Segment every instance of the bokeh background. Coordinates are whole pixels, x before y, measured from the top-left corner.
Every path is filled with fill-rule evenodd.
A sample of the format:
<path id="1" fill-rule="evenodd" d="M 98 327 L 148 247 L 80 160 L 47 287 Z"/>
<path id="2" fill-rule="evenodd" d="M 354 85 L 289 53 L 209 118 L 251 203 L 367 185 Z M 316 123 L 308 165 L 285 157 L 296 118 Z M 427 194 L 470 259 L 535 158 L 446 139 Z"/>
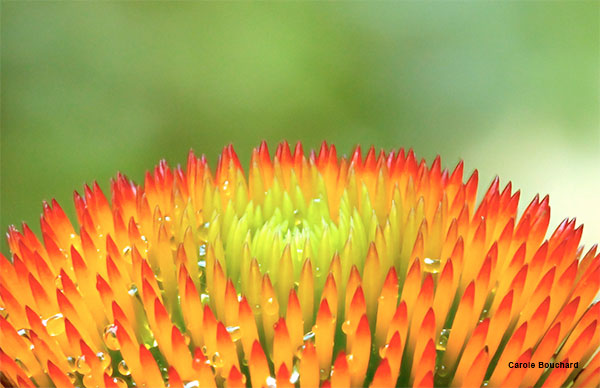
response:
<path id="1" fill-rule="evenodd" d="M 564 217 L 575 216 L 585 224 L 583 241 L 588 244 L 600 242 L 600 38 L 600 2 L 355 2 L 343 3 L 81 2 L 71 1 L 1 2 L 1 228 L 27 221 L 37 232 L 42 199 L 56 198 L 73 217 L 72 192 L 95 179 L 107 191 L 110 178 L 119 170 L 140 183 L 144 173 L 163 157 L 173 165 L 184 162 L 190 147 L 213 162 L 224 145 L 233 142 L 242 161 L 248 162 L 251 148 L 265 138 L 272 149 L 279 140 L 304 141 L 308 147 L 317 147 L 323 139 L 336 143 L 339 153 L 349 153 L 355 143 L 386 148 L 413 147 L 418 155 L 430 161 L 440 153 L 445 167 L 452 168 L 462 157 L 468 173 L 478 167 L 483 191 L 495 175 L 521 189 L 524 207 L 536 193 L 551 195 L 553 229 Z M 7 253 L 6 242 L 2 238 L 2 252 Z"/>

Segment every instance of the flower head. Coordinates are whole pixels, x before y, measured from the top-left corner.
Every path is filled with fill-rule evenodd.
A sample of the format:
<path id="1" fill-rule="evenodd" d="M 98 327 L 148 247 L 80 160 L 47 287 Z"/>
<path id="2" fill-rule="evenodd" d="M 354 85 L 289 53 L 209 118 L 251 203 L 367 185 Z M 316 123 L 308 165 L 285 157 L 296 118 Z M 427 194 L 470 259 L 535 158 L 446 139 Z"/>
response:
<path id="1" fill-rule="evenodd" d="M 203 158 L 190 153 L 186 167 L 169 168 L 163 160 L 140 186 L 120 174 L 112 181 L 110 203 L 96 183 L 74 195 L 77 223 L 73 226 L 57 202 L 44 203 L 40 240 L 25 224 L 20 232 L 12 226 L 7 235 L 13 258 L 0 257 L 0 379 L 4 385 L 112 387 L 275 386 L 475 386 L 592 385 L 600 383 L 600 356 L 595 354 L 600 338 L 600 304 L 593 301 L 600 288 L 600 259 L 595 246 L 586 252 L 579 245 L 582 227 L 567 219 L 546 239 L 550 215 L 549 199 L 536 197 L 518 218 L 519 191 L 514 192 L 510 183 L 502 189 L 497 177 L 477 204 L 478 171 L 463 182 L 463 162 L 452 171 L 442 170 L 439 156 L 429 165 L 417 160 L 412 150 L 377 154 L 372 147 L 363 159 L 359 146 L 349 157 L 338 157 L 334 146 L 325 145 L 306 157 L 300 144 L 292 152 L 286 143 L 279 145 L 272 159 L 264 142 L 252 155 L 247 175 L 230 145 L 224 149 L 214 175 Z"/>

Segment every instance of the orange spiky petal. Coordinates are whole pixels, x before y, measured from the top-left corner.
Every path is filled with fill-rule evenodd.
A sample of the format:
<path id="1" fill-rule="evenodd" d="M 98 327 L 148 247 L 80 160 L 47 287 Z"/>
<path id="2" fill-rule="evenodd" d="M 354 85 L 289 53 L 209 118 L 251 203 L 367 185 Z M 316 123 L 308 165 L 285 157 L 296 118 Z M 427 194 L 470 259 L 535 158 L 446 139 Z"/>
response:
<path id="1" fill-rule="evenodd" d="M 546 386 L 597 384 L 600 304 L 593 302 L 600 288 L 600 256 L 595 245 L 585 253 L 580 245 L 583 228 L 573 219 L 565 219 L 544 242 L 551 214 L 548 196 L 536 196 L 518 217 L 520 192 L 495 177 L 477 204 L 478 171 L 466 178 L 462 160 L 452 171 L 444 168 L 438 156 L 429 164 L 409 149 L 390 153 L 370 147 L 364 157 L 359 146 L 347 158 L 328 142 L 306 155 L 299 142 L 292 152 L 286 142 L 279 144 L 272 159 L 265 141 L 253 151 L 247 176 L 231 144 L 224 148 L 214 175 L 205 158 L 189 152 L 186 165 L 171 168 L 164 160 L 146 173 L 140 186 L 119 173 L 111 182 L 109 199 L 96 181 L 73 195 L 76 219 L 72 224 L 57 201 L 43 202 L 39 239 L 25 223 L 20 231 L 10 226 L 7 235 L 11 256 L 0 258 L 0 380 L 4 385 L 28 386 L 71 385 L 102 386 L 246 386 L 390 386 L 395 385 Z M 508 361 L 534 362 L 563 361 L 568 356 L 580 369 L 508 368 Z"/>

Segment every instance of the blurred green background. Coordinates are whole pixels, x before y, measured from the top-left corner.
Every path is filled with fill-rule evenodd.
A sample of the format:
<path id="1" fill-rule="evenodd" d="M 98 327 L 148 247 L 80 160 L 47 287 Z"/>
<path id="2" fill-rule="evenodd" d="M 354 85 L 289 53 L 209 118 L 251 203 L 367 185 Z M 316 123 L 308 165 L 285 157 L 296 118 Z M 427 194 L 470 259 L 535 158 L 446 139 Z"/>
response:
<path id="1" fill-rule="evenodd" d="M 431 160 L 439 152 L 446 168 L 464 158 L 467 172 L 479 168 L 482 191 L 496 174 L 523 190 L 523 206 L 537 193 L 551 195 L 552 228 L 564 217 L 575 216 L 586 225 L 583 240 L 588 244 L 600 241 L 600 118 L 599 106 L 600 10 L 599 2 L 352 2 L 348 3 L 130 2 L 5 2 L 1 3 L 1 228 L 27 221 L 37 231 L 42 199 L 57 198 L 72 217 L 72 191 L 96 179 L 106 191 L 110 178 L 119 170 L 137 181 L 163 157 L 173 165 L 184 162 L 190 147 L 215 162 L 222 147 L 233 141 L 242 162 L 248 162 L 251 148 L 265 138 L 273 149 L 278 140 L 304 141 L 308 147 L 317 147 L 323 139 L 336 143 L 339 153 L 348 153 L 356 143 L 388 149 L 413 146 L 418 156 Z"/>

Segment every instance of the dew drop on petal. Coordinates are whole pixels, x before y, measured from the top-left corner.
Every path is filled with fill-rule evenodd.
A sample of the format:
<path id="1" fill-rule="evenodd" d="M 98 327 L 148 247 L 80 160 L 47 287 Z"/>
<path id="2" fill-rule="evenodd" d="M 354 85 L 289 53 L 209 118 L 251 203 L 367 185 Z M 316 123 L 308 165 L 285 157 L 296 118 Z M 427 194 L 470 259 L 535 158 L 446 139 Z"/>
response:
<path id="1" fill-rule="evenodd" d="M 314 331 L 308 331 L 303 337 L 303 341 L 307 341 L 312 340 L 315 336 L 315 335 Z"/>
<path id="2" fill-rule="evenodd" d="M 62 313 L 58 313 L 42 321 L 43 325 L 46 327 L 47 331 L 50 336 L 56 336 L 61 334 L 65 332 L 64 318 Z"/>
<path id="3" fill-rule="evenodd" d="M 121 360 L 118 365 L 118 370 L 120 374 L 124 376 L 128 376 L 130 375 L 130 371 L 129 368 L 126 363 L 125 360 Z"/>
<path id="4" fill-rule="evenodd" d="M 329 373 L 324 369 L 320 369 L 319 372 L 320 380 L 325 380 L 329 377 Z"/>
<path id="5" fill-rule="evenodd" d="M 214 367 L 218 369 L 218 368 L 222 368 L 224 364 L 224 362 L 222 358 L 218 352 L 216 352 L 212 355 L 211 360 L 211 362 Z"/>
<path id="6" fill-rule="evenodd" d="M 205 258 L 206 254 L 206 242 L 201 243 L 198 248 L 199 258 L 200 256 L 199 265 L 202 267 L 206 267 L 206 262 L 204 258 Z M 203 265 L 200 264 L 202 261 Z"/>
<path id="7" fill-rule="evenodd" d="M 204 306 L 205 305 L 209 304 L 210 300 L 210 298 L 209 294 L 202 293 L 201 296 L 201 302 Z"/>
<path id="8" fill-rule="evenodd" d="M 66 374 L 69 379 L 73 385 L 76 385 L 77 383 L 78 378 L 76 374 L 72 372 L 67 372 Z"/>
<path id="9" fill-rule="evenodd" d="M 277 306 L 276 306 L 273 298 L 269 298 L 267 301 L 267 303 L 265 305 L 264 310 L 267 315 L 273 315 L 277 314 Z"/>
<path id="10" fill-rule="evenodd" d="M 109 354 L 103 352 L 99 352 L 96 354 L 101 364 L 102 368 L 106 370 L 111 364 L 112 359 L 111 358 Z"/>
<path id="11" fill-rule="evenodd" d="M 350 370 L 353 370 L 354 366 L 354 358 L 353 354 L 348 354 L 346 357 L 347 362 Z"/>
<path id="12" fill-rule="evenodd" d="M 450 329 L 443 329 L 440 333 L 438 341 L 436 344 L 436 350 L 439 351 L 445 351 L 450 333 Z"/>
<path id="13" fill-rule="evenodd" d="M 269 388 L 275 388 L 276 386 L 276 379 L 271 376 L 268 376 L 266 379 L 266 386 Z"/>
<path id="14" fill-rule="evenodd" d="M 86 360 L 84 354 L 77 359 L 76 364 L 76 371 L 81 374 L 85 376 L 86 375 L 91 371 L 91 369 Z"/>
<path id="15" fill-rule="evenodd" d="M 290 383 L 295 384 L 299 381 L 300 374 L 299 373 L 298 367 L 295 363 L 294 365 L 291 376 L 290 377 Z"/>
<path id="16" fill-rule="evenodd" d="M 114 376 L 113 381 L 118 387 L 119 388 L 127 388 L 128 386 L 126 382 L 123 378 L 119 377 L 115 377 Z"/>
<path id="17" fill-rule="evenodd" d="M 129 264 L 133 263 L 132 262 L 131 254 L 132 250 L 130 246 L 126 246 L 123 250 L 123 255 L 124 261 L 128 263 Z"/>
<path id="18" fill-rule="evenodd" d="M 200 387 L 199 381 L 197 380 L 194 380 L 190 381 L 183 381 L 184 387 L 185 388 L 195 388 Z"/>
<path id="19" fill-rule="evenodd" d="M 20 336 L 25 338 L 29 340 L 30 337 L 29 336 L 30 330 L 26 328 L 22 328 L 24 329 L 19 329 L 17 332 Z"/>
<path id="20" fill-rule="evenodd" d="M 424 268 L 423 268 L 425 272 L 432 273 L 434 274 L 439 272 L 440 271 L 441 263 L 439 259 L 425 258 L 423 260 Z"/>
<path id="21" fill-rule="evenodd" d="M 386 353 L 389 346 L 387 343 L 379 348 L 379 355 L 381 359 L 385 358 Z"/>
<path id="22" fill-rule="evenodd" d="M 443 364 L 438 367 L 436 372 L 438 376 L 443 377 L 447 376 L 448 372 L 448 367 L 447 367 Z"/>
<path id="23" fill-rule="evenodd" d="M 343 322 L 341 328 L 344 334 L 349 335 L 351 334 L 351 324 L 350 320 L 347 320 Z"/>
<path id="24" fill-rule="evenodd" d="M 138 289 L 137 287 L 133 282 L 130 286 L 128 291 L 129 295 L 134 296 L 138 295 Z"/>
<path id="25" fill-rule="evenodd" d="M 301 360 L 302 358 L 303 353 L 305 348 L 305 345 L 301 345 L 295 350 L 294 355 L 295 359 L 297 360 Z"/>
<path id="26" fill-rule="evenodd" d="M 226 329 L 227 331 L 230 335 L 232 340 L 235 342 L 241 339 L 241 331 L 239 326 L 228 326 Z"/>
<path id="27" fill-rule="evenodd" d="M 112 324 L 109 325 L 104 328 L 103 338 L 106 345 L 109 350 L 116 351 L 120 349 L 120 346 L 116 335 L 117 329 L 116 325 Z"/>
<path id="28" fill-rule="evenodd" d="M 480 321 L 485 319 L 489 317 L 489 310 L 487 309 L 483 309 L 483 310 L 480 317 Z"/>
<path id="29" fill-rule="evenodd" d="M 71 371 L 75 372 L 76 370 L 76 362 L 77 360 L 73 357 L 69 357 L 71 356 L 67 357 L 67 361 L 69 366 L 71 370 Z"/>
<path id="30" fill-rule="evenodd" d="M 63 286 L 62 279 L 61 275 L 58 275 L 55 279 L 55 286 L 57 289 L 62 291 L 63 290 Z"/>

